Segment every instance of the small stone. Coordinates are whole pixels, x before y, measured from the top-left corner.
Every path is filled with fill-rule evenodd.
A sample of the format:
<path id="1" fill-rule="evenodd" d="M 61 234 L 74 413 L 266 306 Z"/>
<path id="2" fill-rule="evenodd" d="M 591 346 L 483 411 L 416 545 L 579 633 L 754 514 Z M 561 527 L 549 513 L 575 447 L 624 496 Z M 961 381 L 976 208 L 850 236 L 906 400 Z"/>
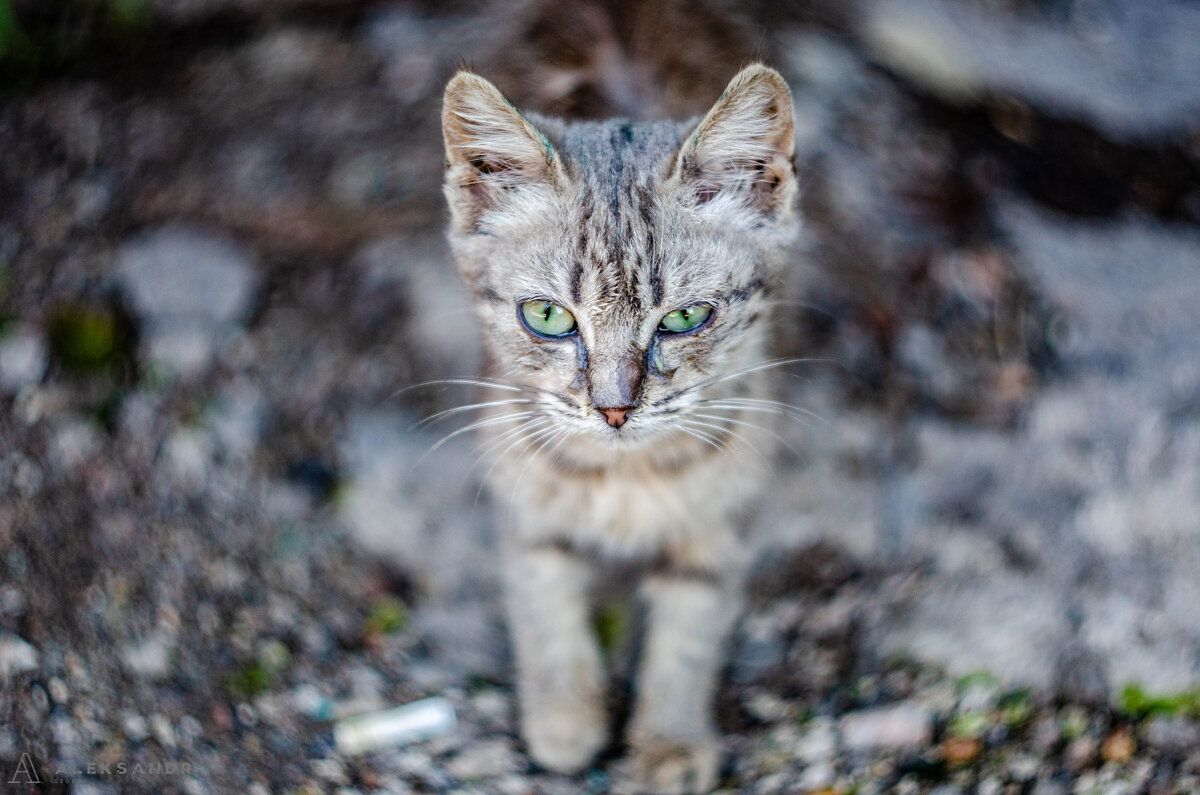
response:
<path id="1" fill-rule="evenodd" d="M 801 775 L 799 783 L 800 788 L 805 791 L 818 791 L 830 788 L 836 778 L 836 770 L 832 762 L 823 762 L 806 767 Z"/>
<path id="2" fill-rule="evenodd" d="M 123 658 L 127 668 L 137 677 L 154 681 L 166 678 L 171 670 L 171 658 L 173 646 L 164 635 L 154 635 L 137 644 L 128 645 L 123 652 Z"/>
<path id="3" fill-rule="evenodd" d="M 47 686 L 49 695 L 56 705 L 65 705 L 69 699 L 69 692 L 65 683 L 58 676 L 50 679 Z"/>
<path id="4" fill-rule="evenodd" d="M 325 781 L 340 785 L 348 784 L 349 780 L 343 763 L 337 759 L 315 759 L 310 762 L 315 774 L 320 778 Z"/>
<path id="5" fill-rule="evenodd" d="M 1014 781 L 1021 782 L 1025 782 L 1033 780 L 1037 775 L 1040 764 L 1036 757 L 1029 755 L 1021 755 L 1010 759 L 1007 766 L 1008 774 Z"/>
<path id="6" fill-rule="evenodd" d="M 0 674 L 6 679 L 12 676 L 37 669 L 39 662 L 39 654 L 36 648 L 17 636 L 5 633 L 0 635 Z"/>
<path id="7" fill-rule="evenodd" d="M 994 777 L 990 777 L 980 782 L 976 791 L 977 795 L 1000 795 L 1003 791 L 1003 785 L 1000 780 Z"/>
<path id="8" fill-rule="evenodd" d="M 872 749 L 889 749 L 921 746 L 929 742 L 931 735 L 931 716 L 924 708 L 912 703 L 902 703 L 896 705 L 846 714 L 841 720 L 841 731 L 844 744 L 850 751 L 861 751 Z"/>
<path id="9" fill-rule="evenodd" d="M 1200 747 L 1200 724 L 1182 717 L 1170 717 L 1156 716 L 1147 720 L 1143 727 L 1143 737 L 1147 745 L 1172 753 L 1180 754 Z"/>
<path id="10" fill-rule="evenodd" d="M 190 490 L 194 490 L 202 486 L 207 476 L 211 455 L 210 442 L 208 436 L 194 429 L 179 430 L 166 441 L 163 451 L 164 462 L 174 481 Z"/>
<path id="11" fill-rule="evenodd" d="M 118 795 L 118 790 L 108 783 L 91 778 L 81 777 L 74 777 L 71 782 L 70 789 L 71 795 Z"/>
<path id="12" fill-rule="evenodd" d="M 137 316 L 142 319 L 142 330 L 149 343 L 150 355 L 186 376 L 196 374 L 206 366 L 212 357 L 215 344 L 223 333 L 241 322 L 249 311 L 257 280 L 253 256 L 232 240 L 195 228 L 171 225 L 140 236 L 124 244 L 116 255 L 117 280 Z"/>
<path id="13" fill-rule="evenodd" d="M 1097 750 L 1097 744 L 1095 740 L 1087 735 L 1075 738 L 1064 748 L 1063 759 L 1067 768 L 1073 771 L 1078 771 L 1092 764 L 1096 756 Z"/>
<path id="14" fill-rule="evenodd" d="M 0 341 L 0 388 L 13 392 L 40 383 L 48 365 L 48 357 L 46 345 L 40 336 L 30 332 L 22 331 Z"/>
<path id="15" fill-rule="evenodd" d="M 202 735 L 203 731 L 202 724 L 194 717 L 190 715 L 184 715 L 179 722 L 179 731 L 186 737 L 194 740 Z"/>
<path id="16" fill-rule="evenodd" d="M 464 781 L 507 774 L 515 772 L 519 767 L 517 758 L 510 741 L 506 739 L 484 741 L 465 749 L 447 764 L 448 771 L 457 778 Z"/>
<path id="17" fill-rule="evenodd" d="M 1057 744 L 1061 736 L 1057 721 L 1052 716 L 1044 716 L 1035 723 L 1032 731 L 1033 749 L 1042 754 L 1048 753 L 1053 746 Z"/>
<path id="18" fill-rule="evenodd" d="M 788 716 L 789 708 L 788 702 L 766 691 L 756 690 L 750 694 L 745 703 L 746 710 L 755 719 L 764 723 L 772 723 L 783 719 Z"/>
<path id="19" fill-rule="evenodd" d="M 61 426 L 55 431 L 50 444 L 48 460 L 54 470 L 61 472 L 68 472 L 78 467 L 98 453 L 102 443 L 100 433 L 92 423 L 81 419 L 73 419 Z"/>
<path id="20" fill-rule="evenodd" d="M 258 724 L 258 714 L 256 709 L 248 703 L 242 702 L 237 705 L 236 710 L 237 720 L 245 727 L 252 728 Z"/>
<path id="21" fill-rule="evenodd" d="M 130 741 L 137 743 L 144 741 L 149 735 L 147 723 L 146 719 L 142 715 L 132 712 L 123 712 L 120 719 L 122 731 Z"/>
<path id="22" fill-rule="evenodd" d="M 832 718 L 818 717 L 809 722 L 802 737 L 795 743 L 795 755 L 807 764 L 818 764 L 832 759 L 836 753 L 836 738 Z"/>
<path id="23" fill-rule="evenodd" d="M 1131 730 L 1127 727 L 1122 726 L 1111 733 L 1104 741 L 1101 746 L 1101 756 L 1107 762 L 1115 762 L 1119 764 L 1126 762 L 1131 758 L 1136 750 L 1136 741 Z"/>
<path id="24" fill-rule="evenodd" d="M 488 688 L 475 693 L 471 698 L 471 706 L 490 727 L 507 728 L 511 720 L 512 704 L 500 689 Z"/>
<path id="25" fill-rule="evenodd" d="M 173 226 L 152 231 L 125 244 L 117 253 L 117 271 L 134 309 L 140 316 L 157 321 L 169 318 L 199 317 L 208 325 L 237 322 L 249 311 L 256 279 L 253 257 L 234 241 L 196 228 Z"/>
<path id="26" fill-rule="evenodd" d="M 150 728 L 152 733 L 159 744 L 168 749 L 172 749 L 176 747 L 177 741 L 175 730 L 167 716 L 161 713 L 153 713 L 150 719 Z"/>
<path id="27" fill-rule="evenodd" d="M 942 745 L 942 754 L 947 763 L 952 766 L 962 766 L 968 764 L 977 758 L 982 750 L 982 745 L 979 739 L 975 737 L 958 736 L 947 738 Z"/>

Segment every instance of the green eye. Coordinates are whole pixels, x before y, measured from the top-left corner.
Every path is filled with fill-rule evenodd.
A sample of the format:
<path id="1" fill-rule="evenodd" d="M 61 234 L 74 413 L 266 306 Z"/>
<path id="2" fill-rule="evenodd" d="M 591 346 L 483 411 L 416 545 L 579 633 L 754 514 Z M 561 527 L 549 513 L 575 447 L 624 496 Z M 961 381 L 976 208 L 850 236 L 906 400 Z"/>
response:
<path id="1" fill-rule="evenodd" d="M 574 332 L 576 328 L 576 322 L 574 316 L 567 310 L 561 306 L 545 300 L 530 300 L 522 303 L 520 307 L 521 316 L 528 328 L 540 335 L 552 337 L 562 337 Z"/>
<path id="2" fill-rule="evenodd" d="M 670 312 L 660 320 L 660 329 L 673 333 L 680 333 L 692 330 L 699 327 L 710 317 L 712 310 L 710 306 L 703 304 L 698 304 Z"/>

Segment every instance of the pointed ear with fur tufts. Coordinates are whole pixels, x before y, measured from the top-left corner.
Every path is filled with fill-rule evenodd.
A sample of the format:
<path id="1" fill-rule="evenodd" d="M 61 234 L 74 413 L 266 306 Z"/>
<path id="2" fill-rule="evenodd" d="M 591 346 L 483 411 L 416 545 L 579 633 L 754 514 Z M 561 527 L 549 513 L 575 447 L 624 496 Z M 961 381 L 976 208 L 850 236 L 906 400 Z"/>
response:
<path id="1" fill-rule="evenodd" d="M 442 122 L 446 154 L 445 190 L 455 228 L 465 232 L 477 231 L 481 215 L 498 207 L 514 192 L 526 188 L 545 188 L 560 185 L 565 176 L 561 162 L 550 141 L 516 110 L 492 83 L 470 72 L 461 71 L 448 82 L 444 95 Z"/>
<path id="2" fill-rule="evenodd" d="M 796 192 L 793 107 L 790 89 L 777 71 L 757 63 L 745 68 L 733 78 L 720 98 L 685 141 L 676 160 L 675 171 L 698 205 L 721 198 L 733 198 L 765 216 L 775 218 L 790 208 Z"/>

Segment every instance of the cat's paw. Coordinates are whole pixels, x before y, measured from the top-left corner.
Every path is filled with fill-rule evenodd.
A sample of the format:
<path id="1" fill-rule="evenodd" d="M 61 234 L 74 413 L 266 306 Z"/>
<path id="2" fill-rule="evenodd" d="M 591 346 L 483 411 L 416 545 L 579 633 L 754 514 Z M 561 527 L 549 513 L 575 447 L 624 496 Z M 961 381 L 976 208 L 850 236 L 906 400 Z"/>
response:
<path id="1" fill-rule="evenodd" d="M 693 793 L 708 793 L 716 787 L 721 753 L 721 748 L 717 737 L 708 735 L 697 738 L 680 739 L 642 735 L 634 735 L 631 739 L 627 779 L 620 791 L 635 793 L 653 793 L 657 795 L 685 795 Z"/>
<path id="2" fill-rule="evenodd" d="M 522 730 L 531 757 L 541 766 L 551 771 L 564 774 L 575 774 L 589 764 L 606 744 L 608 739 L 608 716 L 599 699 L 564 699 L 556 701 L 539 699 L 537 705 L 525 705 Z"/>

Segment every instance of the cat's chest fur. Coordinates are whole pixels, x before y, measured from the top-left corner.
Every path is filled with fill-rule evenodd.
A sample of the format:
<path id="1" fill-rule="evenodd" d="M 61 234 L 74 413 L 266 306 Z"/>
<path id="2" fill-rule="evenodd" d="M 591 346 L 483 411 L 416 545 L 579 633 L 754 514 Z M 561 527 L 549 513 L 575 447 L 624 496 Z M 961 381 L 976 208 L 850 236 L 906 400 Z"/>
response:
<path id="1" fill-rule="evenodd" d="M 621 560 L 654 558 L 664 553 L 692 568 L 703 569 L 721 565 L 748 553 L 744 530 L 751 500 L 760 493 L 769 475 L 768 458 L 743 446 L 733 437 L 716 437 L 715 444 L 682 434 L 655 448 L 623 452 L 575 450 L 551 452 L 534 448 L 496 462 L 491 475 L 492 492 L 507 534 L 528 543 L 564 543 L 601 557 Z"/>

